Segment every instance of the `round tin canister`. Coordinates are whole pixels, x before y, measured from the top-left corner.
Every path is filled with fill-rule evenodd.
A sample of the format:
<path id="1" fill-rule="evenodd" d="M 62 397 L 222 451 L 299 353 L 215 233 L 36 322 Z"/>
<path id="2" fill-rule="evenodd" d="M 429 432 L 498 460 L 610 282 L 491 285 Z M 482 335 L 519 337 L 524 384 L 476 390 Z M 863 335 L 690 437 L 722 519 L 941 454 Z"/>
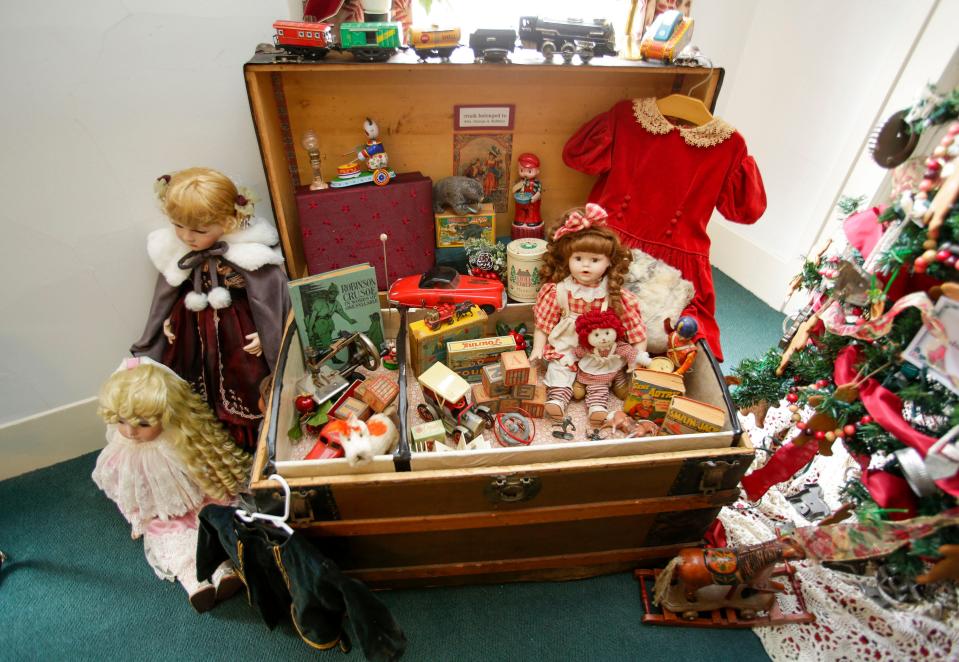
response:
<path id="1" fill-rule="evenodd" d="M 507 289 L 509 297 L 516 301 L 523 302 L 534 302 L 541 285 L 540 271 L 548 243 L 544 239 L 534 238 L 515 239 L 507 245 Z"/>

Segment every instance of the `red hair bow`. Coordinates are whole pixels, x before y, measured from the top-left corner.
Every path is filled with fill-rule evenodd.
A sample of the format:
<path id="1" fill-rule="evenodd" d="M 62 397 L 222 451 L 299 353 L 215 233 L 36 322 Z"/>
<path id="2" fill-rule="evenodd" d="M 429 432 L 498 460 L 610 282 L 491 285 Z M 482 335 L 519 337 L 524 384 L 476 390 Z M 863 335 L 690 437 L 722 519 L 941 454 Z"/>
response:
<path id="1" fill-rule="evenodd" d="M 594 203 L 587 203 L 585 207 L 585 214 L 575 210 L 569 214 L 563 225 L 554 232 L 553 237 L 554 243 L 564 235 L 577 232 L 591 228 L 605 225 L 608 215 L 605 209 Z"/>

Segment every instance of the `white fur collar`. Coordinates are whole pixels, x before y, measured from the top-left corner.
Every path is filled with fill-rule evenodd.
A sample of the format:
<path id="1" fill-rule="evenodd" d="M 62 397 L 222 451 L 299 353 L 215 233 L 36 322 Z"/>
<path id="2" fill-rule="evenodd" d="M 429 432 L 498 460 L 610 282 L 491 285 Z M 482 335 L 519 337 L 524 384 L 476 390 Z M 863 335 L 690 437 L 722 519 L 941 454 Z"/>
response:
<path id="1" fill-rule="evenodd" d="M 562 281 L 566 290 L 571 294 L 573 298 L 589 302 L 599 299 L 607 297 L 607 278 L 604 276 L 596 286 L 590 286 L 584 285 L 575 280 L 572 276 L 568 276 Z"/>
<path id="2" fill-rule="evenodd" d="M 253 271 L 267 264 L 279 265 L 283 263 L 283 258 L 278 249 L 273 247 L 278 243 L 278 235 L 276 229 L 267 221 L 260 217 L 254 217 L 246 227 L 222 236 L 221 240 L 230 246 L 223 258 L 233 264 L 247 271 Z M 177 287 L 190 277 L 190 271 L 181 269 L 177 265 L 178 261 L 191 250 L 178 239 L 172 226 L 153 231 L 149 234 L 147 242 L 147 252 L 152 262 L 171 286 Z"/>

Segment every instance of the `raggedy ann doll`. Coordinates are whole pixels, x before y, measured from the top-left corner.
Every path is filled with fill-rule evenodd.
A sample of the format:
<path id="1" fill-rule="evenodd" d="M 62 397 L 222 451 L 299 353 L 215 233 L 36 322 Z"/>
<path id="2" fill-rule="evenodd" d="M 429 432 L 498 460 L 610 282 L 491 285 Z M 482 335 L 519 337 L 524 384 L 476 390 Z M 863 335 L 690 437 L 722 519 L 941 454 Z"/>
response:
<path id="1" fill-rule="evenodd" d="M 624 368 L 635 363 L 638 350 L 623 340 L 626 332 L 620 317 L 610 310 L 588 310 L 576 319 L 575 328 L 580 344 L 573 352 L 578 360 L 577 381 L 585 386 L 585 401 L 587 406 L 590 425 L 595 428 L 601 427 L 607 419 L 609 393 L 614 382 L 625 383 L 626 379 Z"/>
<path id="2" fill-rule="evenodd" d="M 634 364 L 649 365 L 649 356 L 646 350 L 646 330 L 635 295 L 622 287 L 630 261 L 630 253 L 620 242 L 618 235 L 606 225 L 607 214 L 600 206 L 590 203 L 583 209 L 574 209 L 565 214 L 548 247 L 541 273 L 545 285 L 539 291 L 534 309 L 536 327 L 530 360 L 544 360 L 547 365 L 544 383 L 547 387 L 546 415 L 553 419 L 561 419 L 571 398 L 577 374 L 575 350 L 580 345 L 575 326 L 577 317 L 590 310 L 612 310 L 622 319 L 626 342 L 634 347 L 636 354 L 628 367 L 633 368 Z"/>
<path id="3" fill-rule="evenodd" d="M 97 486 L 113 501 L 131 525 L 133 539 L 143 538 L 147 561 L 160 579 L 180 581 L 196 611 L 205 611 L 242 588 L 242 582 L 229 562 L 219 565 L 210 582 L 197 581 L 196 560 L 199 510 L 208 503 L 230 503 L 248 480 L 250 457 L 238 448 L 202 398 L 169 368 L 146 357 L 127 359 L 102 387 L 98 412 L 107 424 L 107 445 L 100 453 L 92 477 Z"/>
<path id="4" fill-rule="evenodd" d="M 207 168 L 192 168 L 158 178 L 155 188 L 171 226 L 150 233 L 147 243 L 148 256 L 159 272 L 152 306 L 143 336 L 130 348 L 133 355 L 146 355 L 170 367 L 202 395 L 241 448 L 252 451 L 262 415 L 258 408 L 259 384 L 275 367 L 283 328 L 290 306 L 282 255 L 274 247 L 278 241 L 277 231 L 264 219 L 253 216 L 251 194 L 241 190 L 224 174 Z"/>

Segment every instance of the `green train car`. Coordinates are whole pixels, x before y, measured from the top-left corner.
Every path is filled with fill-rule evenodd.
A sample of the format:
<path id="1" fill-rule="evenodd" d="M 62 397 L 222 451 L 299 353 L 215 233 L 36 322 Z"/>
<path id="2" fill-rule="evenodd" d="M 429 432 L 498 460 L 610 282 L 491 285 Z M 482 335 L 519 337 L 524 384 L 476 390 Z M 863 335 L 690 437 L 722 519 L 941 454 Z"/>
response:
<path id="1" fill-rule="evenodd" d="M 340 48 L 351 52 L 357 60 L 368 61 L 385 61 L 395 54 L 397 50 L 403 46 L 403 34 L 401 22 L 345 22 L 340 25 Z"/>

